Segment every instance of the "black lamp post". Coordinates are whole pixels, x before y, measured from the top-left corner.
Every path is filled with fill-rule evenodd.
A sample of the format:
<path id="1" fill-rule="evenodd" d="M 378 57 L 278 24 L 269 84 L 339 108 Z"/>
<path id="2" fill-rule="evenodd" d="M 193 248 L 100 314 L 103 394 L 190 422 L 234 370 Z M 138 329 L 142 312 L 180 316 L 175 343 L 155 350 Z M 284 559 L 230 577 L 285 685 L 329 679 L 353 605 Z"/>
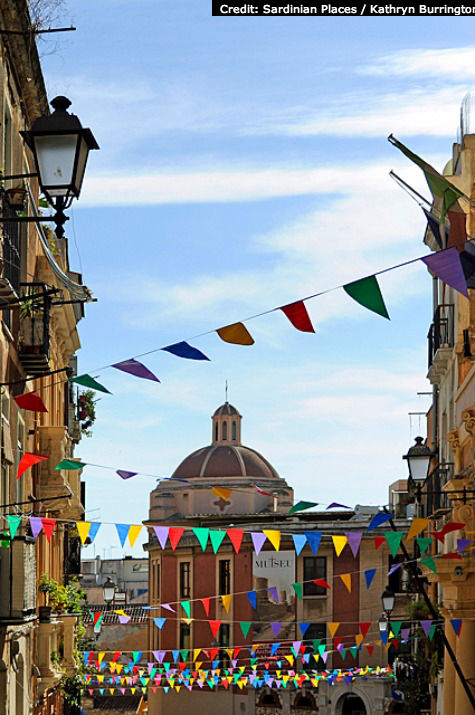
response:
<path id="1" fill-rule="evenodd" d="M 71 103 L 66 97 L 59 96 L 50 101 L 55 111 L 51 114 L 37 118 L 29 131 L 22 131 L 21 134 L 33 153 L 37 173 L 3 177 L 5 180 L 30 176 L 38 176 L 40 187 L 49 203 L 56 212 L 52 219 L 56 225 L 56 235 L 60 237 L 64 236 L 64 224 L 67 219 L 63 211 L 70 206 L 73 198 L 78 198 L 81 188 L 89 151 L 100 149 L 90 129 L 84 128 L 76 115 L 70 114 L 67 110 Z M 17 217 L 17 221 L 27 220 L 38 221 L 38 217 Z M 42 217 L 41 221 L 48 220 L 48 217 Z"/>
<path id="2" fill-rule="evenodd" d="M 392 612 L 395 604 L 395 595 L 388 585 L 382 594 L 381 598 L 383 609 L 389 621 Z"/>

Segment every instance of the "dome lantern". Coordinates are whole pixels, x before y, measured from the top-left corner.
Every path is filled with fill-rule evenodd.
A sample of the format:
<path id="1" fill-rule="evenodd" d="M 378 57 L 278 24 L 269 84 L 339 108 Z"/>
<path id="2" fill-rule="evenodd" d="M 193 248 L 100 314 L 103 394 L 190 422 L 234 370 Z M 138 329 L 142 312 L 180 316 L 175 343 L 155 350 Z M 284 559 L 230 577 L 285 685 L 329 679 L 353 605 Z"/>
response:
<path id="1" fill-rule="evenodd" d="M 212 418 L 212 445 L 241 445 L 241 423 L 242 417 L 233 405 L 232 406 L 227 400 L 224 404 L 217 408 Z"/>

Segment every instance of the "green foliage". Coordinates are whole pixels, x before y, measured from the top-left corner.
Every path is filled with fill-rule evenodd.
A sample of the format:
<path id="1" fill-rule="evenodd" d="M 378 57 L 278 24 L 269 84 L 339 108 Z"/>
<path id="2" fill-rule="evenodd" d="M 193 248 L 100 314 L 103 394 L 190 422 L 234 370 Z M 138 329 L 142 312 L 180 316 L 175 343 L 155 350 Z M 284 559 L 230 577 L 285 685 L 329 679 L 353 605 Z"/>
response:
<path id="1" fill-rule="evenodd" d="M 45 572 L 41 576 L 39 584 L 39 591 L 45 595 L 45 600 L 55 613 L 59 614 L 66 613 L 77 613 L 81 612 L 86 596 L 83 590 L 78 587 L 78 578 L 73 579 L 66 585 L 60 584 L 50 577 Z"/>
<path id="2" fill-rule="evenodd" d="M 86 414 L 86 419 L 85 423 L 81 427 L 81 433 L 87 437 L 91 437 L 92 435 L 90 428 L 94 423 L 96 419 L 95 402 L 98 400 L 95 400 L 95 392 L 92 390 L 85 390 L 80 393 L 80 397 L 83 401 Z"/>

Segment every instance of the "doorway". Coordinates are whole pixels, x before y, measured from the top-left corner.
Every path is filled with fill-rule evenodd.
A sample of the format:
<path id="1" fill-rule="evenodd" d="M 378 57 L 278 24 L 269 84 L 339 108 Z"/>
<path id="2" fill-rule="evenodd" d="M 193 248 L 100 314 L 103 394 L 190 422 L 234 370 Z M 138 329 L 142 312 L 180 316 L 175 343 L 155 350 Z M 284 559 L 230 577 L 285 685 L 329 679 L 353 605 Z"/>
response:
<path id="1" fill-rule="evenodd" d="M 342 715 L 367 715 L 366 708 L 362 699 L 358 696 L 350 693 L 344 696 L 340 711 Z"/>

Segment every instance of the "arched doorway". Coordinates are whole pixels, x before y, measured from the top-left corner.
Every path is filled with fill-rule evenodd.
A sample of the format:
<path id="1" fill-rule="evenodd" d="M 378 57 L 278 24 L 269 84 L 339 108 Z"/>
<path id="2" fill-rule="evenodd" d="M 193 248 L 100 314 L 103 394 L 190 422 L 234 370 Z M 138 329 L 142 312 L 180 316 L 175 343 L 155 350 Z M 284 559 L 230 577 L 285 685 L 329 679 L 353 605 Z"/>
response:
<path id="1" fill-rule="evenodd" d="M 338 705 L 337 712 L 343 715 L 368 715 L 365 705 L 362 699 L 358 695 L 351 693 L 344 695 Z"/>

